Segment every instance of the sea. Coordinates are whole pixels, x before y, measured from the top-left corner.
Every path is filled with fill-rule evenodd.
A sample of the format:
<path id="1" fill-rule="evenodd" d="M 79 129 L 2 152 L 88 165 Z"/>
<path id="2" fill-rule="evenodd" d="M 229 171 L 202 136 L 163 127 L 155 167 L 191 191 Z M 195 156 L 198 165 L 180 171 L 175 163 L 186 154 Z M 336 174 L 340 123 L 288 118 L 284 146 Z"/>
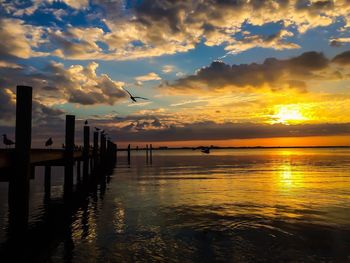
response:
<path id="1" fill-rule="evenodd" d="M 96 183 L 87 188 L 74 200 L 63 199 L 64 167 L 52 167 L 51 192 L 49 199 L 44 190 L 44 167 L 35 167 L 35 177 L 30 181 L 29 220 L 28 233 L 24 233 L 25 248 L 18 246 L 18 252 L 23 262 L 211 262 L 350 262 L 350 148 L 259 148 L 255 149 L 212 149 L 209 155 L 197 150 L 154 150 L 151 164 L 144 151 L 132 151 L 131 163 L 128 164 L 126 154 L 120 151 L 115 166 L 97 175 Z M 11 235 L 8 229 L 8 183 L 0 182 L 0 262 L 4 262 Z M 79 181 L 75 175 L 75 188 L 79 190 Z"/>

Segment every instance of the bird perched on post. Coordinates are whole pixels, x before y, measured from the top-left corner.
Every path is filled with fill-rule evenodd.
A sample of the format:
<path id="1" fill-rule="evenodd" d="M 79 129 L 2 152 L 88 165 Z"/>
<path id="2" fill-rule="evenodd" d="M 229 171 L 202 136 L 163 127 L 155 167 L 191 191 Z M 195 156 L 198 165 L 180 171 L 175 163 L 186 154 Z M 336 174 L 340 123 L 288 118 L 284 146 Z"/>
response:
<path id="1" fill-rule="evenodd" d="M 86 119 L 84 124 L 87 125 L 88 125 L 88 121 Z"/>
<path id="2" fill-rule="evenodd" d="M 6 146 L 10 147 L 10 146 L 15 144 L 12 140 L 8 139 L 6 134 L 1 135 L 3 136 L 3 142 Z"/>
<path id="3" fill-rule="evenodd" d="M 52 146 L 53 142 L 52 138 L 51 137 L 45 142 L 45 146 L 47 147 Z"/>
<path id="4" fill-rule="evenodd" d="M 97 132 L 100 131 L 100 128 L 96 127 L 95 128 L 95 129 Z"/>

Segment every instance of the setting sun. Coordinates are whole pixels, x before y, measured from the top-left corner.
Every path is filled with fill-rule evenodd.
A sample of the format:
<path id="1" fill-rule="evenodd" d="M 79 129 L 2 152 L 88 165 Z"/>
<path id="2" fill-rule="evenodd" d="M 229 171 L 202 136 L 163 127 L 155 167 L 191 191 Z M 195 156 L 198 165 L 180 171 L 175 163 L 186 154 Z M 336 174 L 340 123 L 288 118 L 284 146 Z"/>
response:
<path id="1" fill-rule="evenodd" d="M 308 120 L 308 118 L 304 116 L 304 115 L 301 108 L 297 105 L 279 105 L 276 108 L 275 113 L 272 117 L 273 119 L 272 123 L 292 124 L 295 124 L 300 123 L 306 120 Z"/>

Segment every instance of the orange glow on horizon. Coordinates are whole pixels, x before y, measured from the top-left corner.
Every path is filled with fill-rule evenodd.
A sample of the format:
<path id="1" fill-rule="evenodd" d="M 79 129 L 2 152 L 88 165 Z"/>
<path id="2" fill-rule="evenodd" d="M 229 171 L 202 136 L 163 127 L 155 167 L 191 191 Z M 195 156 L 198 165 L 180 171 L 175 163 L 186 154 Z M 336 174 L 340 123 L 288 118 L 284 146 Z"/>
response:
<path id="1" fill-rule="evenodd" d="M 192 147 L 201 145 L 208 146 L 212 145 L 216 146 L 225 147 L 254 147 L 258 146 L 265 147 L 284 147 L 303 146 L 307 147 L 318 146 L 350 146 L 350 136 L 316 136 L 312 137 L 289 137 L 267 138 L 245 139 L 219 140 L 205 140 L 191 141 L 151 142 L 132 142 L 133 146 L 139 145 L 140 147 L 144 145 L 152 143 L 154 147 L 164 146 L 173 147 Z"/>

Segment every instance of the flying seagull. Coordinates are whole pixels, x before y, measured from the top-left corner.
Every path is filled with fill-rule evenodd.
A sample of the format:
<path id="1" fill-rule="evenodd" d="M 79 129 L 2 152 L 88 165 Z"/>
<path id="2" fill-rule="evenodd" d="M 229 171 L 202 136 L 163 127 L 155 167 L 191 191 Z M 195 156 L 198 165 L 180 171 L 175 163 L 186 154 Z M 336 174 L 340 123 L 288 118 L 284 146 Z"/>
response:
<path id="1" fill-rule="evenodd" d="M 129 95 L 130 99 L 134 102 L 137 102 L 136 98 L 137 99 L 149 100 L 149 99 L 142 97 L 134 96 L 127 90 L 123 88 Z"/>
<path id="2" fill-rule="evenodd" d="M 53 141 L 51 137 L 45 142 L 45 146 L 47 147 L 52 145 L 53 143 Z"/>
<path id="3" fill-rule="evenodd" d="M 1 135 L 3 136 L 3 142 L 6 146 L 10 146 L 15 144 L 12 140 L 8 139 L 6 134 Z"/>

